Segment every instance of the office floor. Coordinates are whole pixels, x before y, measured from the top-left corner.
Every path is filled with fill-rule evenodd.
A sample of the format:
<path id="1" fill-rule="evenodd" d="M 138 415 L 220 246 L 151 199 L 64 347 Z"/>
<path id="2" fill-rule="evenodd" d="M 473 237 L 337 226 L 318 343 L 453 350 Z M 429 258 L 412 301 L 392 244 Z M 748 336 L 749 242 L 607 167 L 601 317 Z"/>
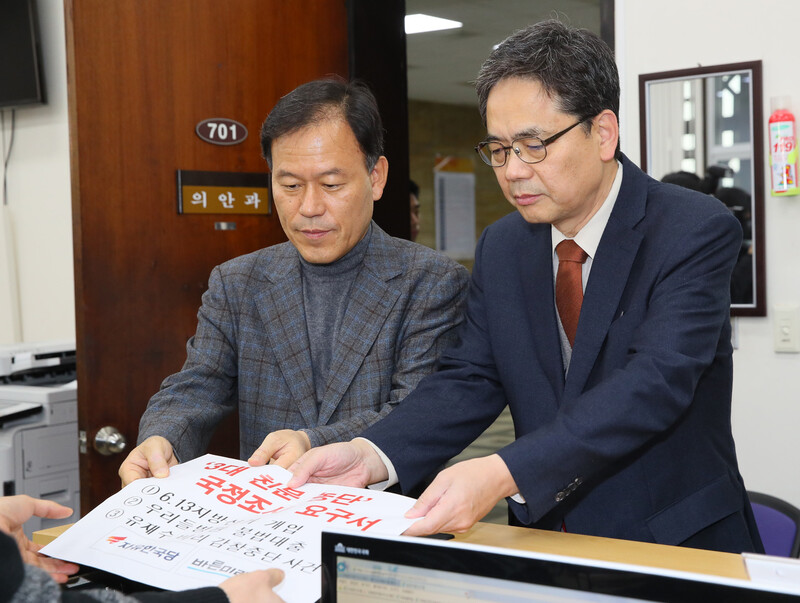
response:
<path id="1" fill-rule="evenodd" d="M 492 453 L 513 441 L 514 437 L 513 425 L 510 413 L 507 408 L 494 423 L 471 445 L 449 463 L 449 464 L 468 459 L 488 455 Z M 482 521 L 507 525 L 507 504 L 504 498 L 494 508 Z"/>

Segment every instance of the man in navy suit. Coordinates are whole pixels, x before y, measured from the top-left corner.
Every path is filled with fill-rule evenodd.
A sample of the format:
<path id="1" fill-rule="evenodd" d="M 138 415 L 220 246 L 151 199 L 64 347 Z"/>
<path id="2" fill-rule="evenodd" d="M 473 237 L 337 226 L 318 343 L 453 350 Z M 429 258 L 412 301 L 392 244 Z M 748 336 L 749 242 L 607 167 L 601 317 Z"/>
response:
<path id="1" fill-rule="evenodd" d="M 735 552 L 762 549 L 737 463 L 730 422 L 732 376 L 729 283 L 742 235 L 736 218 L 712 197 L 652 180 L 618 151 L 619 81 L 612 52 L 596 35 L 548 20 L 513 34 L 491 53 L 477 77 L 477 93 L 488 136 L 475 150 L 492 169 L 507 200 L 519 211 L 488 227 L 479 240 L 460 343 L 445 352 L 438 372 L 424 380 L 399 409 L 366 430 L 362 438 L 313 450 L 293 464 L 293 486 L 309 480 L 361 485 L 398 480 L 404 491 L 473 441 L 509 404 L 517 440 L 490 456 L 464 461 L 442 471 L 408 514 L 420 518 L 405 534 L 466 531 L 505 496 L 518 524 L 585 534 Z M 556 249 L 563 240 L 582 248 L 575 284 L 584 297 L 574 316 L 557 309 L 556 279 L 564 263 Z"/>

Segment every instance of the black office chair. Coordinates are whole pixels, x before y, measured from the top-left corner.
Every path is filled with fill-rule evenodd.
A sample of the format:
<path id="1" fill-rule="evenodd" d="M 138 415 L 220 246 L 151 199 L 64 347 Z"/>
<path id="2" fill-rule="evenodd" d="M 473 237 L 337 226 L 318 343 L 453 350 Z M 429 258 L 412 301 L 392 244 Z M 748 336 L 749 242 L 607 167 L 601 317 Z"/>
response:
<path id="1" fill-rule="evenodd" d="M 800 509 L 783 500 L 766 494 L 750 491 L 748 494 L 761 538 L 767 555 L 800 558 Z"/>

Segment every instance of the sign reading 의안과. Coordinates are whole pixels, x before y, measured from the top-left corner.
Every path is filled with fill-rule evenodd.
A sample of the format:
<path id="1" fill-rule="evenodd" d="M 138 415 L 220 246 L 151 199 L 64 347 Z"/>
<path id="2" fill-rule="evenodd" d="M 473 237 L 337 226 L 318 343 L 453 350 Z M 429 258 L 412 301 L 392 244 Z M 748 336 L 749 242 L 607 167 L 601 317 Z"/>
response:
<path id="1" fill-rule="evenodd" d="M 206 171 L 178 170 L 177 176 L 178 190 L 178 214 L 254 214 L 267 215 L 271 214 L 271 206 L 269 196 L 269 173 L 210 172 Z"/>
<path id="2" fill-rule="evenodd" d="M 264 188 L 229 187 L 201 186 L 182 186 L 182 207 L 179 213 L 190 214 L 269 214 L 268 189 Z"/>

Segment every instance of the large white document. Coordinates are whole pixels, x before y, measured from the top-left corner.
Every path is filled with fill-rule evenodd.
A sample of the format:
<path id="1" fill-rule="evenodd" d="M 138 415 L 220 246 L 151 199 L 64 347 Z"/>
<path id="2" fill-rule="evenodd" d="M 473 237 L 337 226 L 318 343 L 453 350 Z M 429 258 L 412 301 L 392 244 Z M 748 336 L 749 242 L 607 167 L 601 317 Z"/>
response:
<path id="1" fill-rule="evenodd" d="M 170 477 L 138 479 L 102 503 L 41 551 L 46 555 L 93 567 L 163 589 L 176 590 L 214 585 L 241 572 L 274 567 L 282 569 L 287 577 L 275 591 L 289 603 L 315 602 L 321 594 L 320 546 L 321 532 L 326 529 L 349 530 L 367 534 L 399 535 L 415 521 L 402 516 L 415 503 L 414 499 L 390 493 L 339 486 L 308 484 L 294 490 L 286 486 L 292 474 L 277 466 L 250 467 L 246 462 L 213 455 L 207 455 L 171 468 Z"/>

